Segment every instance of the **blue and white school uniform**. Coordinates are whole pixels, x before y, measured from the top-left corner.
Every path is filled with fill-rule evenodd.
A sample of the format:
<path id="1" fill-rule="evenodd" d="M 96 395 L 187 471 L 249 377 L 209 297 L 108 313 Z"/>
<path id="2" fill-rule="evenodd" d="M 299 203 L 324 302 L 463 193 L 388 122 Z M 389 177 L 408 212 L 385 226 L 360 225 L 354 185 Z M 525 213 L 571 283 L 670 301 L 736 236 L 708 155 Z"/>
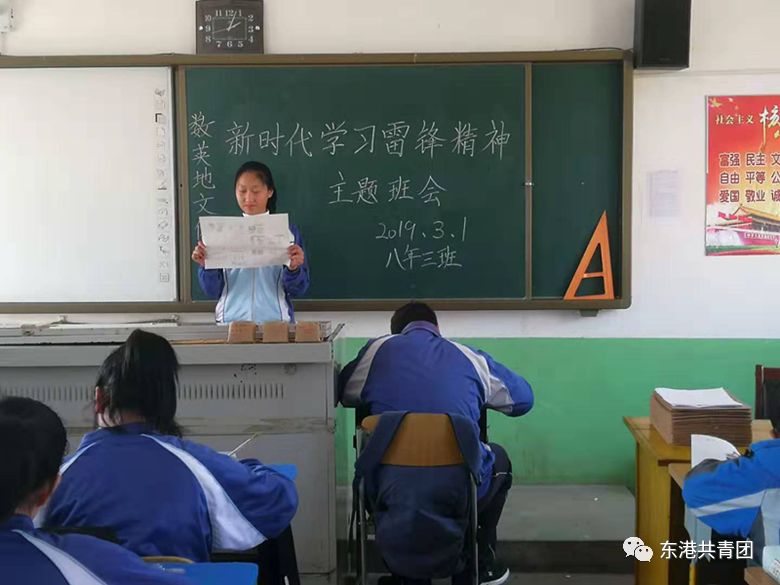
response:
<path id="1" fill-rule="evenodd" d="M 141 556 L 174 555 L 200 562 L 208 561 L 213 550 L 248 550 L 279 534 L 288 527 L 297 509 L 298 499 L 295 485 L 290 479 L 255 460 L 237 461 L 208 447 L 172 436 L 156 434 L 146 424 L 131 424 L 113 429 L 100 429 L 85 436 L 77 452 L 64 463 L 61 469 L 61 481 L 50 502 L 37 519 L 42 526 L 99 527 L 112 529 L 122 545 Z"/>
<path id="2" fill-rule="evenodd" d="M 443 338 L 435 325 L 422 321 L 410 323 L 400 334 L 381 337 L 371 341 L 362 348 L 357 357 L 342 370 L 339 380 L 339 400 L 346 406 L 368 405 L 372 415 L 392 411 L 452 414 L 464 416 L 472 422 L 474 432 L 479 436 L 479 420 L 483 407 L 489 407 L 510 416 L 520 416 L 532 409 L 534 397 L 531 387 L 525 379 L 494 360 L 486 353 Z M 482 460 L 479 491 L 480 499 L 489 491 L 495 456 L 488 445 L 482 444 Z"/>
<path id="3" fill-rule="evenodd" d="M 308 258 L 304 250 L 304 264 L 295 270 L 290 270 L 285 266 L 269 266 L 253 268 L 207 269 L 198 266 L 198 277 L 200 286 L 206 296 L 217 301 L 215 312 L 216 322 L 222 324 L 237 321 L 251 321 L 256 322 L 277 321 L 294 322 L 294 312 L 291 299 L 305 295 L 310 283 Z M 300 232 L 296 226 L 290 225 L 291 240 L 303 248 L 304 243 Z"/>
<path id="4" fill-rule="evenodd" d="M 754 542 L 754 555 L 758 559 L 764 546 L 780 546 L 780 438 L 754 443 L 744 456 L 723 462 L 707 459 L 691 470 L 684 483 L 683 492 L 684 501 L 695 516 L 722 536 L 749 538 Z"/>
<path id="5" fill-rule="evenodd" d="M 34 529 L 32 518 L 21 515 L 14 515 L 4 522 L 0 522 L 0 582 L 4 585 L 187 585 L 191 583 L 186 578 L 163 571 L 153 565 L 146 564 L 134 554 L 117 545 L 88 536 L 78 535 L 53 535 Z"/>

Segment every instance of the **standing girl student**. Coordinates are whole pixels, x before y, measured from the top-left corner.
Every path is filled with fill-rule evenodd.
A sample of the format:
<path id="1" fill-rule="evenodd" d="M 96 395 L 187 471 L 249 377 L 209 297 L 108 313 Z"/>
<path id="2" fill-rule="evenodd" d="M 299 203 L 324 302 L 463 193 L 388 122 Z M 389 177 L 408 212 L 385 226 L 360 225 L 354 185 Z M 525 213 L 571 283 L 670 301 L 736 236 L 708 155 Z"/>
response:
<path id="1" fill-rule="evenodd" d="M 294 483 L 283 475 L 252 459 L 237 461 L 208 447 L 182 439 L 180 429 L 175 421 L 178 363 L 174 350 L 164 338 L 136 329 L 128 339 L 105 360 L 98 375 L 95 408 L 99 429 L 85 436 L 78 450 L 63 464 L 61 484 L 41 518 L 44 526 L 84 527 L 103 527 L 112 529 L 121 544 L 141 556 L 172 555 L 207 562 L 213 550 L 248 550 L 286 531 L 297 509 L 298 499 Z"/>
<path id="2" fill-rule="evenodd" d="M 0 581 L 5 585 L 187 585 L 188 580 L 146 564 L 134 554 L 117 545 L 83 535 L 56 536 L 34 528 L 32 518 L 46 502 L 57 485 L 59 468 L 66 448 L 66 432 L 60 419 L 50 408 L 39 402 L 26 398 L 13 397 L 0 400 L 0 461 L 4 470 L 0 474 Z"/>
<path id="3" fill-rule="evenodd" d="M 205 263 L 208 252 L 204 242 L 199 242 L 192 252 L 192 260 L 198 264 L 198 277 L 201 288 L 209 298 L 218 299 L 215 315 L 218 323 L 227 323 L 240 320 L 257 322 L 272 321 L 294 321 L 294 312 L 290 299 L 304 295 L 309 285 L 309 270 L 300 232 L 294 225 L 290 225 L 291 239 L 294 243 L 288 248 L 289 264 L 285 266 L 271 266 L 255 268 L 205 269 Z M 234 183 L 237 202 L 245 216 L 263 215 L 275 212 L 278 194 L 270 168 L 263 163 L 252 161 L 243 164 L 236 173 Z"/>

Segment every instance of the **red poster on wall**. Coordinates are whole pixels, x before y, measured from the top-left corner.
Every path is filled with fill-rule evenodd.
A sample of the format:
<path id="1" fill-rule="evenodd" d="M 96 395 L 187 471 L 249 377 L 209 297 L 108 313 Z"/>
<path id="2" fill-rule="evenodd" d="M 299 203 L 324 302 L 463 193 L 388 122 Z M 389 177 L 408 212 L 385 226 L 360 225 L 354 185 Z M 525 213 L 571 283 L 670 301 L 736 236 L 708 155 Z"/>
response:
<path id="1" fill-rule="evenodd" d="M 706 255 L 731 255 L 780 254 L 780 96 L 709 96 L 707 100 L 706 245 Z"/>

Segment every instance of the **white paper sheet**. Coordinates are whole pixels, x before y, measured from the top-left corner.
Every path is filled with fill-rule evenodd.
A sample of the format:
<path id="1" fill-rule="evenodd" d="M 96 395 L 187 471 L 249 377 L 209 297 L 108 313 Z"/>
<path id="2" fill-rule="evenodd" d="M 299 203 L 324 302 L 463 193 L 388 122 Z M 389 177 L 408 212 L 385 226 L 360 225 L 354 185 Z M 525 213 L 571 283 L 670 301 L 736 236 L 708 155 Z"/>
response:
<path id="1" fill-rule="evenodd" d="M 764 546 L 762 557 L 762 564 L 764 571 L 770 575 L 774 580 L 780 582 L 780 546 L 773 546 Z"/>
<path id="2" fill-rule="evenodd" d="M 691 434 L 691 464 L 693 468 L 704 460 L 709 459 L 714 459 L 720 461 L 724 461 L 730 458 L 739 456 L 739 453 L 734 445 L 729 442 L 719 438 L 707 435 Z"/>
<path id="3" fill-rule="evenodd" d="M 680 203 L 679 172 L 675 170 L 661 170 L 649 173 L 649 190 L 648 205 L 647 209 L 649 217 L 656 218 L 675 218 L 680 216 Z"/>
<path id="4" fill-rule="evenodd" d="M 212 216 L 200 218 L 200 228 L 201 238 L 206 247 L 206 268 L 248 268 L 289 264 L 288 247 L 295 242 L 290 231 L 287 214 L 270 214 L 264 215 L 241 217 L 224 217 Z"/>
<path id="5" fill-rule="evenodd" d="M 674 407 L 705 408 L 740 407 L 744 405 L 731 398 L 723 388 L 692 390 L 683 390 L 664 388 L 656 388 L 655 392 L 658 393 L 661 398 Z"/>

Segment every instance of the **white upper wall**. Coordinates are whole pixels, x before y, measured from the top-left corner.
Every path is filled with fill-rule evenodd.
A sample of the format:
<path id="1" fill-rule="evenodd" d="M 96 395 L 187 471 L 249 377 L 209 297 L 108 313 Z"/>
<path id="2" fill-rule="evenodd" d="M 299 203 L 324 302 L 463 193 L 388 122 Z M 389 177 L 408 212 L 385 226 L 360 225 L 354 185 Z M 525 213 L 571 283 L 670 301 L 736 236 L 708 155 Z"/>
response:
<path id="1" fill-rule="evenodd" d="M 602 312 L 597 318 L 581 318 L 577 312 L 474 312 L 442 314 L 441 320 L 447 334 L 460 336 L 607 337 L 724 337 L 775 338 L 780 336 L 780 316 L 772 303 L 780 286 L 780 257 L 746 258 L 705 258 L 704 253 L 704 95 L 720 93 L 780 93 L 780 39 L 775 30 L 780 18 L 780 3 L 776 0 L 693 0 L 691 67 L 690 72 L 638 73 L 635 80 L 633 211 L 633 304 L 629 310 Z M 441 52 L 551 50 L 597 47 L 632 47 L 634 0 L 327 0 L 265 0 L 266 51 L 272 53 Z M 13 0 L 17 28 L 4 39 L 7 55 L 194 53 L 194 0 Z M 679 215 L 661 221 L 648 215 L 648 174 L 669 169 L 679 174 Z M 347 336 L 372 336 L 388 331 L 388 313 L 333 313 L 304 316 L 348 322 Z M 32 317 L 0 316 L 0 322 L 30 322 Z M 205 315 L 185 318 L 210 319 Z M 123 318 L 101 316 L 99 320 Z"/>
<path id="2" fill-rule="evenodd" d="M 264 11 L 266 53 L 460 52 L 479 51 L 549 50 L 602 46 L 628 48 L 632 43 L 634 0 L 265 0 Z M 189 0 L 11 0 L 15 12 L 16 30 L 7 37 L 6 51 L 13 55 L 182 53 L 194 53 L 195 1 Z"/>

